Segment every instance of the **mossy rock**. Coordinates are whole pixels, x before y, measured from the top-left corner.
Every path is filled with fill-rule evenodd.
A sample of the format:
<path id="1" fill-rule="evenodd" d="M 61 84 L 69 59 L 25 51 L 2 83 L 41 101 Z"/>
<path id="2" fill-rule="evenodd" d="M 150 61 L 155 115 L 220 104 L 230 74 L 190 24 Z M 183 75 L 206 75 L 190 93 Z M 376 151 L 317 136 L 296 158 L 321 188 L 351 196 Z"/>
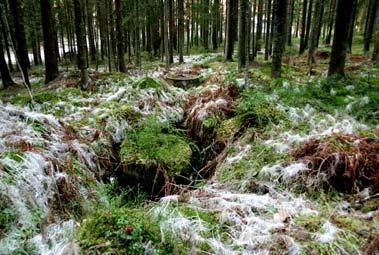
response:
<path id="1" fill-rule="evenodd" d="M 164 84 L 160 80 L 153 78 L 149 77 L 145 77 L 133 83 L 133 88 L 144 89 L 150 89 L 150 88 L 158 90 L 163 90 L 164 88 Z"/>
<path id="2" fill-rule="evenodd" d="M 124 140 L 121 146 L 120 155 L 121 160 L 126 164 L 129 165 L 133 164 L 164 169 L 170 177 L 174 177 L 189 168 L 192 151 L 188 142 L 180 136 L 173 133 L 168 133 L 166 129 L 165 125 L 153 121 L 149 121 L 142 129 L 133 131 L 128 134 L 128 139 Z"/>

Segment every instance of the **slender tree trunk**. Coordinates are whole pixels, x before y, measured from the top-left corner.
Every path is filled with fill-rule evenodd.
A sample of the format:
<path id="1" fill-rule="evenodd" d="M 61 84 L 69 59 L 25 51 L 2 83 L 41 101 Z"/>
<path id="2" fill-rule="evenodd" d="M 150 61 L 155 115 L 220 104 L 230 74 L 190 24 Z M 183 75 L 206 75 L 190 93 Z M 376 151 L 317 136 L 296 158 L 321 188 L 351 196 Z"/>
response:
<path id="1" fill-rule="evenodd" d="M 178 45 L 179 53 L 179 63 L 183 63 L 184 61 L 183 55 L 184 45 L 184 0 L 178 0 L 178 25 L 179 35 L 178 37 L 179 41 Z"/>
<path id="2" fill-rule="evenodd" d="M 369 52 L 372 39 L 372 35 L 374 30 L 374 26 L 378 11 L 379 3 L 379 1 L 377 0 L 370 0 L 369 8 L 368 13 L 366 24 L 365 32 L 364 37 L 364 51 L 365 53 Z"/>
<path id="3" fill-rule="evenodd" d="M 311 25 L 312 16 L 313 2 L 315 1 L 311 0 L 309 2 L 307 14 L 307 23 L 306 28 L 305 35 L 302 47 L 300 49 L 300 54 L 302 54 L 306 49 L 308 45 L 310 31 Z"/>
<path id="4" fill-rule="evenodd" d="M 273 49 L 272 66 L 272 78 L 279 78 L 281 75 L 282 58 L 285 47 L 286 41 L 286 25 L 287 11 L 282 11 L 287 9 L 288 0 L 274 0 L 273 11 L 273 15 L 275 16 L 274 21 Z"/>
<path id="5" fill-rule="evenodd" d="M 330 45 L 332 36 L 333 26 L 335 21 L 336 11 L 335 9 L 336 5 L 336 1 L 338 0 L 331 0 L 331 4 L 329 10 L 329 17 L 328 32 L 325 40 L 325 44 Z"/>
<path id="6" fill-rule="evenodd" d="M 55 22 L 54 17 L 52 12 L 52 8 L 50 0 L 40 0 L 41 10 L 42 23 L 44 43 L 45 67 L 45 82 L 46 84 L 55 79 L 59 75 L 58 68 L 58 62 L 56 48 L 56 37 Z"/>
<path id="7" fill-rule="evenodd" d="M 335 28 L 335 33 L 333 43 L 328 75 L 331 76 L 344 77 L 344 71 L 346 56 L 346 52 L 348 41 L 348 26 L 345 24 L 348 24 L 352 14 L 354 2 L 356 0 L 338 0 L 337 9 L 337 14 Z"/>
<path id="8" fill-rule="evenodd" d="M 96 62 L 96 51 L 94 34 L 93 21 L 93 10 L 94 12 L 93 4 L 88 0 L 84 0 L 86 1 L 87 17 L 87 26 L 88 34 L 89 50 L 91 62 L 94 63 Z"/>
<path id="9" fill-rule="evenodd" d="M 256 40 L 255 55 L 254 53 L 255 57 L 257 54 L 261 49 L 262 32 L 262 28 L 263 10 L 263 0 L 258 0 L 258 8 L 257 13 L 258 11 L 257 24 Z"/>
<path id="10" fill-rule="evenodd" d="M 305 38 L 306 30 L 307 12 L 308 0 L 303 0 L 302 17 L 301 31 L 300 40 L 300 47 L 299 54 L 301 54 L 304 52 L 305 48 Z"/>
<path id="11" fill-rule="evenodd" d="M 220 16 L 219 12 L 220 6 L 220 0 L 214 0 L 214 2 L 212 8 L 212 38 L 213 50 L 216 50 L 218 47 L 218 31 L 220 20 Z"/>
<path id="12" fill-rule="evenodd" d="M 292 28 L 294 17 L 294 8 L 295 0 L 290 0 L 288 7 L 289 12 L 288 15 L 288 25 L 287 42 L 288 46 L 291 46 L 292 44 Z"/>
<path id="13" fill-rule="evenodd" d="M 267 19 L 266 31 L 265 38 L 266 36 L 265 43 L 265 59 L 267 62 L 269 55 L 269 44 L 271 32 L 271 16 L 272 4 L 272 0 L 267 0 L 267 4 L 266 21 Z"/>
<path id="14" fill-rule="evenodd" d="M 8 42 L 8 35 L 7 30 L 4 23 L 3 22 L 3 17 L 1 17 L 3 14 L 4 13 L 0 12 L 0 25 L 1 29 L 0 33 L 2 33 L 2 35 L 1 35 L 4 41 L 4 46 L 7 53 L 8 63 L 8 67 L 10 72 L 13 72 L 13 66 L 10 51 L 10 46 Z"/>
<path id="15" fill-rule="evenodd" d="M 324 0 L 316 0 L 315 5 L 315 9 L 313 17 L 311 34 L 310 37 L 309 44 L 308 61 L 308 65 L 310 65 L 316 63 L 316 59 L 315 56 L 317 47 L 319 27 L 320 25 L 319 18 L 321 15 L 321 11 L 323 3 Z"/>
<path id="16" fill-rule="evenodd" d="M 372 57 L 372 61 L 373 61 L 375 65 L 379 65 L 379 28 L 378 26 L 376 33 L 374 44 L 374 48 Z M 379 26 L 379 24 L 376 25 Z"/>
<path id="17" fill-rule="evenodd" d="M 4 33 L 0 32 L 0 70 L 2 81 L 3 88 L 9 87 L 10 86 L 14 84 L 13 80 L 12 79 L 7 65 L 5 59 L 4 55 L 3 40 L 3 34 Z M 1 12 L 0 14 L 1 16 Z M 2 25 L 1 23 L 0 25 Z M 1 86 L 0 88 L 1 90 Z"/>
<path id="18" fill-rule="evenodd" d="M 165 54 L 166 68 L 168 69 L 171 63 L 170 61 L 169 46 L 169 29 L 168 31 L 169 25 L 169 1 L 172 1 L 170 0 L 164 0 L 164 27 L 163 25 L 164 31 L 164 38 Z"/>
<path id="19" fill-rule="evenodd" d="M 236 1 L 238 4 L 238 0 L 228 0 L 227 11 L 227 26 L 226 47 L 226 60 L 231 61 L 233 60 L 234 45 L 235 39 L 234 37 L 236 33 L 235 32 L 236 26 L 235 19 L 238 15 L 238 11 L 236 7 Z"/>
<path id="20" fill-rule="evenodd" d="M 348 41 L 348 50 L 347 48 L 348 53 L 351 53 L 352 51 L 352 47 L 354 31 L 355 24 L 358 8 L 358 0 L 354 1 L 353 11 L 352 16 L 349 23 Z"/>
<path id="21" fill-rule="evenodd" d="M 115 0 L 116 20 L 117 40 L 118 63 L 118 68 L 120 72 L 126 72 L 126 67 L 124 55 L 125 55 L 124 36 L 122 26 L 122 10 L 121 1 L 119 0 Z"/>
<path id="22" fill-rule="evenodd" d="M 240 11 L 239 20 L 239 40 L 238 38 L 239 46 L 239 69 L 241 70 L 246 64 L 246 47 L 245 43 L 247 34 L 247 26 L 246 22 L 248 13 L 247 14 L 248 9 L 247 11 L 249 5 L 248 0 L 239 0 L 239 7 Z"/>
<path id="23" fill-rule="evenodd" d="M 22 4 L 21 0 L 13 0 L 9 1 L 9 5 L 13 19 L 13 23 L 15 43 L 15 48 L 17 60 L 20 66 L 24 79 L 25 84 L 30 88 L 30 84 L 28 72 L 28 69 L 30 66 L 27 47 L 26 40 L 22 10 L 21 6 Z"/>
<path id="24" fill-rule="evenodd" d="M 77 47 L 78 51 L 77 62 L 78 68 L 80 69 L 81 73 L 80 87 L 83 89 L 87 89 L 88 87 L 88 71 L 87 69 L 88 65 L 86 61 L 87 61 L 87 54 L 86 33 L 85 28 L 84 7 L 83 0 L 72 0 L 74 1 L 75 23 L 75 27 L 77 42 Z"/>

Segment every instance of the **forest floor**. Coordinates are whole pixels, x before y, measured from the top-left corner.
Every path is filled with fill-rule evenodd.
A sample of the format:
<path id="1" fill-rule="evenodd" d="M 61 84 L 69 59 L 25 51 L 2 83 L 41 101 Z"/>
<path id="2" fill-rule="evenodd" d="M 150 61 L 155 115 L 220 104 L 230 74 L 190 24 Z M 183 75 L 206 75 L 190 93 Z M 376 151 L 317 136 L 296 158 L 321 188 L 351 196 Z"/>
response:
<path id="1" fill-rule="evenodd" d="M 82 92 L 76 86 L 79 76 L 76 70 L 65 70 L 55 82 L 43 87 L 41 68 L 32 69 L 34 104 L 29 99 L 21 84 L 0 92 L 0 254 L 289 254 L 375 254 L 379 251 L 379 68 L 373 66 L 369 58 L 361 55 L 350 55 L 347 62 L 347 79 L 340 81 L 327 79 L 328 52 L 321 51 L 310 75 L 305 56 L 285 58 L 282 79 L 273 80 L 270 76 L 271 64 L 260 59 L 249 67 L 249 84 L 245 84 L 244 73 L 237 70 L 237 63 L 223 61 L 223 56 L 217 53 L 189 56 L 182 65 L 173 65 L 168 72 L 161 62 L 153 62 L 127 74 L 90 71 L 91 88 Z M 190 82 L 179 81 L 188 78 Z"/>

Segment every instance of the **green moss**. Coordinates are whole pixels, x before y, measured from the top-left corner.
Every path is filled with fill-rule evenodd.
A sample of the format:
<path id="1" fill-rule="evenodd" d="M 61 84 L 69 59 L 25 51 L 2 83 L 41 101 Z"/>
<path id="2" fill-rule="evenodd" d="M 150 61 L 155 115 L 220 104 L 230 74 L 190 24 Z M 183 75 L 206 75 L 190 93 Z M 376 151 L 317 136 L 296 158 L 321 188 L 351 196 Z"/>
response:
<path id="1" fill-rule="evenodd" d="M 216 131 L 217 133 L 217 137 L 221 139 L 225 139 L 232 138 L 238 131 L 241 127 L 242 123 L 240 116 L 238 116 L 222 121 Z"/>
<path id="2" fill-rule="evenodd" d="M 303 214 L 297 216 L 294 221 L 297 226 L 300 226 L 304 228 L 308 231 L 312 233 L 315 233 L 319 231 L 322 226 L 323 222 L 321 217 L 315 214 Z"/>
<path id="3" fill-rule="evenodd" d="M 145 77 L 137 81 L 133 84 L 133 88 L 146 89 L 152 88 L 158 90 L 162 90 L 164 87 L 163 83 L 157 79 L 149 77 Z"/>
<path id="4" fill-rule="evenodd" d="M 228 182 L 235 181 L 244 180 L 248 177 L 251 178 L 258 177 L 260 172 L 263 167 L 269 164 L 273 164 L 279 161 L 287 160 L 291 160 L 290 156 L 284 153 L 278 153 L 271 147 L 263 144 L 258 141 L 256 141 L 251 144 L 251 149 L 245 154 L 243 158 L 239 160 L 227 165 L 222 169 L 222 173 L 220 176 L 222 182 Z M 229 151 L 230 154 L 235 152 Z M 244 187 L 248 189 L 250 187 Z"/>
<path id="5" fill-rule="evenodd" d="M 124 254 L 137 255 L 145 253 L 144 245 L 150 242 L 153 246 L 154 254 L 172 254 L 172 245 L 161 244 L 159 225 L 146 214 L 143 209 L 122 207 L 118 208 L 112 207 L 108 210 L 99 210 L 93 213 L 81 223 L 78 233 L 78 239 L 82 250 L 86 251 L 97 252 L 101 254 L 109 253 L 116 254 Z"/>
<path id="6" fill-rule="evenodd" d="M 182 137 L 171 132 L 169 126 L 159 123 L 154 120 L 149 120 L 143 128 L 131 131 L 128 135 L 128 139 L 124 140 L 121 146 L 120 155 L 122 161 L 127 164 L 136 164 L 150 166 L 156 166 L 165 169 L 171 177 L 189 168 L 192 151 L 188 142 Z"/>
<path id="7" fill-rule="evenodd" d="M 248 90 L 243 95 L 243 99 L 239 104 L 237 108 L 237 115 L 241 116 L 242 120 L 250 126 L 262 129 L 266 128 L 269 124 L 278 124 L 282 120 L 286 120 L 287 116 L 282 112 L 277 109 L 274 103 L 268 100 L 264 94 L 259 92 Z"/>

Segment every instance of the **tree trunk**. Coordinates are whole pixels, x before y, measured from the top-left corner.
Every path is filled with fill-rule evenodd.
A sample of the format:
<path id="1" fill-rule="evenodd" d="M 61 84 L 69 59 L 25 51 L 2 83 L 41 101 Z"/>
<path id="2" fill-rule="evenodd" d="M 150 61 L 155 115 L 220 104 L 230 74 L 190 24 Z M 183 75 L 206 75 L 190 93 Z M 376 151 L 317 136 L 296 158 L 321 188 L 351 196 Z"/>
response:
<path id="1" fill-rule="evenodd" d="M 245 43 L 247 34 L 247 26 L 246 22 L 248 13 L 248 7 L 249 5 L 248 0 L 239 0 L 239 7 L 240 11 L 239 20 L 239 40 L 238 38 L 239 46 L 239 69 L 241 70 L 246 64 L 246 47 Z"/>
<path id="2" fill-rule="evenodd" d="M 364 51 L 365 53 L 369 52 L 370 48 L 371 41 L 372 39 L 372 35 L 374 30 L 374 26 L 378 11 L 379 3 L 379 1 L 377 0 L 370 0 L 370 1 L 367 18 L 365 31 L 364 36 Z"/>
<path id="3" fill-rule="evenodd" d="M 30 84 L 28 72 L 28 68 L 30 68 L 30 64 L 28 56 L 28 52 L 27 48 L 23 17 L 22 8 L 22 4 L 21 0 L 13 0 L 9 1 L 9 5 L 12 17 L 13 17 L 13 25 L 14 31 L 15 45 L 16 57 L 21 69 L 26 85 L 30 88 Z"/>
<path id="4" fill-rule="evenodd" d="M 272 0 L 267 0 L 267 7 L 266 18 L 267 22 L 266 29 L 266 33 L 265 38 L 266 36 L 265 43 L 265 59 L 267 62 L 269 55 L 269 44 L 271 32 L 270 32 L 272 28 L 271 27 L 271 16 L 272 4 Z"/>
<path id="5" fill-rule="evenodd" d="M 53 14 L 50 0 L 40 0 L 41 10 L 42 23 L 43 33 L 44 44 L 45 66 L 45 82 L 46 84 L 55 79 L 58 75 L 58 62 L 56 48 L 56 37 L 55 22 Z"/>
<path id="6" fill-rule="evenodd" d="M 379 65 L 379 28 L 378 26 L 376 33 L 375 40 L 374 49 L 372 57 L 372 61 L 373 61 L 375 65 Z"/>
<path id="7" fill-rule="evenodd" d="M 118 63 L 118 68 L 120 72 L 126 72 L 126 67 L 124 55 L 125 55 L 124 36 L 122 26 L 122 8 L 120 0 L 115 0 L 116 20 L 117 40 Z"/>
<path id="8" fill-rule="evenodd" d="M 183 55 L 184 45 L 184 0 L 178 0 L 178 29 L 179 33 L 178 37 L 179 41 L 178 45 L 179 55 L 179 63 L 183 63 L 184 61 Z"/>
<path id="9" fill-rule="evenodd" d="M 304 52 L 305 48 L 305 40 L 306 28 L 307 14 L 307 10 L 308 0 L 303 0 L 302 17 L 301 29 L 300 40 L 300 47 L 299 54 L 301 54 Z"/>
<path id="10" fill-rule="evenodd" d="M 8 35 L 7 30 L 4 23 L 3 24 L 3 20 L 2 16 L 3 14 L 4 13 L 0 12 L 0 25 L 1 29 L 0 33 L 2 33 L 2 35 L 0 35 L 3 38 L 4 42 L 4 46 L 7 53 L 8 63 L 8 67 L 10 72 L 13 72 L 13 66 L 10 51 L 10 46 L 8 42 Z"/>
<path id="11" fill-rule="evenodd" d="M 356 0 L 338 0 L 337 8 L 337 12 L 334 37 L 329 68 L 328 76 L 344 77 L 344 71 L 346 56 L 346 52 L 348 41 L 348 26 L 345 24 L 348 24 L 352 14 L 354 2 Z"/>
<path id="12" fill-rule="evenodd" d="M 77 58 L 77 63 L 79 70 L 80 68 L 81 74 L 80 86 L 83 90 L 88 88 L 88 72 L 87 68 L 88 66 L 86 60 L 87 62 L 87 54 L 86 35 L 85 26 L 84 13 L 84 9 L 83 0 L 72 0 L 74 1 L 75 23 L 75 27 L 77 42 L 77 49 L 78 53 Z"/>
<path id="13" fill-rule="evenodd" d="M 353 11 L 349 24 L 348 41 L 348 50 L 347 48 L 348 53 L 351 53 L 352 51 L 352 47 L 354 31 L 355 24 L 358 8 L 358 0 L 354 1 Z"/>
<path id="14" fill-rule="evenodd" d="M 96 61 L 96 57 L 97 53 L 96 52 L 95 41 L 93 23 L 93 5 L 90 0 L 85 0 L 87 13 L 87 24 L 89 48 L 90 58 L 92 63 L 95 63 Z"/>
<path id="15" fill-rule="evenodd" d="M 218 35 L 220 20 L 220 11 L 219 13 L 220 7 L 220 0 L 214 0 L 214 2 L 212 8 L 212 40 L 213 50 L 216 50 L 218 47 Z"/>
<path id="16" fill-rule="evenodd" d="M 169 46 L 169 29 L 168 31 L 169 25 L 169 1 L 172 1 L 170 0 L 164 0 L 164 27 L 163 25 L 164 33 L 164 38 L 165 54 L 166 68 L 168 69 L 171 63 L 170 61 Z"/>
<path id="17" fill-rule="evenodd" d="M 262 32 L 262 28 L 263 10 L 263 0 L 258 0 L 258 6 L 257 13 L 258 11 L 257 23 L 256 41 L 255 50 L 255 55 L 254 53 L 255 57 L 257 54 L 261 49 Z"/>
<path id="18" fill-rule="evenodd" d="M 169 30 L 169 41 L 168 39 L 169 45 L 169 61 L 171 65 L 174 61 L 173 60 L 173 56 L 174 38 L 174 21 L 173 4 L 173 0 L 168 0 L 168 6 L 169 14 L 168 12 Z"/>
<path id="19" fill-rule="evenodd" d="M 13 80 L 12 79 L 7 65 L 5 59 L 4 55 L 3 40 L 3 34 L 4 33 L 0 32 L 0 70 L 2 81 L 3 88 L 9 87 L 9 86 L 14 84 Z M 1 90 L 1 86 L 0 88 Z"/>
<path id="20" fill-rule="evenodd" d="M 314 64 L 316 61 L 315 57 L 318 41 L 319 26 L 321 25 L 319 21 L 319 17 L 321 16 L 321 11 L 323 3 L 324 0 L 316 0 L 315 5 L 314 16 L 313 14 L 312 28 L 310 36 L 309 44 L 308 61 L 308 65 Z"/>
<path id="21" fill-rule="evenodd" d="M 227 11 L 227 21 L 226 50 L 226 60 L 231 61 L 233 60 L 234 45 L 235 39 L 234 37 L 236 33 L 235 32 L 236 26 L 235 19 L 238 15 L 238 8 L 236 8 L 236 1 L 238 4 L 238 0 L 228 0 Z"/>
<path id="22" fill-rule="evenodd" d="M 336 5 L 336 1 L 338 0 L 331 0 L 331 4 L 329 10 L 329 16 L 328 33 L 325 40 L 325 44 L 330 45 L 331 41 L 333 26 L 335 21 L 336 11 L 335 9 Z"/>
<path id="23" fill-rule="evenodd" d="M 274 0 L 273 11 L 273 15 L 275 16 L 274 21 L 273 47 L 272 66 L 272 78 L 279 78 L 281 75 L 282 58 L 285 47 L 286 41 L 286 25 L 287 11 L 282 11 L 287 9 L 288 0 Z"/>
<path id="24" fill-rule="evenodd" d="M 313 0 L 310 0 L 309 2 L 307 14 L 307 22 L 306 26 L 305 35 L 303 43 L 304 44 L 300 46 L 300 54 L 302 54 L 306 49 L 308 45 L 310 31 L 311 25 L 313 4 Z"/>

